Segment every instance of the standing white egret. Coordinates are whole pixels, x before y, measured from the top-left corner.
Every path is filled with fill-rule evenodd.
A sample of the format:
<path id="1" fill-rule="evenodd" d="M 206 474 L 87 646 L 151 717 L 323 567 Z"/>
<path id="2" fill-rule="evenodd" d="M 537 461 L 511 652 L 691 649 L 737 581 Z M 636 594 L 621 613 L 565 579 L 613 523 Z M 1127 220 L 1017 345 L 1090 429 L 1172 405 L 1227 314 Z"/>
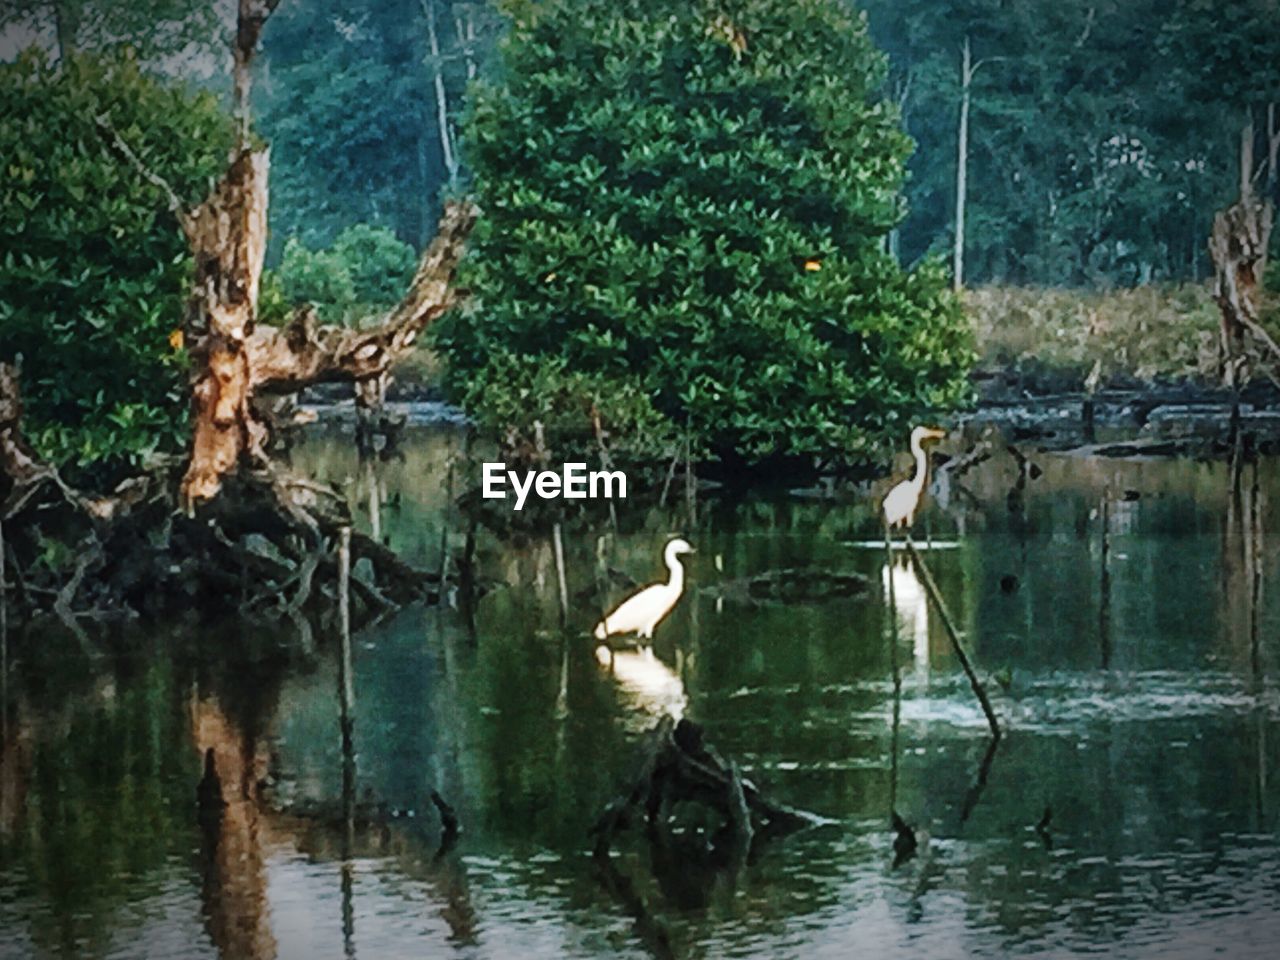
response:
<path id="1" fill-rule="evenodd" d="M 594 635 L 596 639 L 604 640 L 611 636 L 634 634 L 645 640 L 651 640 L 656 626 L 672 610 L 682 594 L 684 586 L 684 571 L 679 556 L 696 552 L 683 538 L 675 538 L 666 545 L 664 559 L 670 576 L 665 583 L 656 583 L 645 587 L 624 601 L 595 626 Z"/>
<path id="2" fill-rule="evenodd" d="M 890 529 L 910 526 L 918 509 L 927 482 L 928 460 L 923 445 L 925 441 L 943 439 L 947 431 L 918 425 L 911 433 L 910 445 L 915 465 L 914 475 L 894 486 L 883 499 L 883 510 L 886 522 Z"/>

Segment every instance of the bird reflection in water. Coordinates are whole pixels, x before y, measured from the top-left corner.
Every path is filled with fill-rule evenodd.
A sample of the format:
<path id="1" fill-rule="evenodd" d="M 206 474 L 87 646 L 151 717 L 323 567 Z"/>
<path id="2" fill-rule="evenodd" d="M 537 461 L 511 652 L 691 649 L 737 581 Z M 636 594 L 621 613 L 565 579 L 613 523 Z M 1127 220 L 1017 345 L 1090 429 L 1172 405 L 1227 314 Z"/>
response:
<path id="1" fill-rule="evenodd" d="M 601 666 L 609 669 L 624 693 L 634 706 L 648 716 L 659 717 L 670 715 L 676 720 L 681 719 L 687 706 L 687 698 L 684 685 L 677 673 L 656 657 L 650 646 L 632 650 L 611 650 L 609 646 L 602 644 L 596 648 L 596 657 Z"/>
<path id="2" fill-rule="evenodd" d="M 896 560 L 883 568 L 882 577 L 887 595 L 893 598 L 894 611 L 898 626 L 898 635 L 910 637 L 916 674 L 927 675 L 929 667 L 929 619 L 928 598 L 923 585 L 910 561 L 903 562 Z"/>

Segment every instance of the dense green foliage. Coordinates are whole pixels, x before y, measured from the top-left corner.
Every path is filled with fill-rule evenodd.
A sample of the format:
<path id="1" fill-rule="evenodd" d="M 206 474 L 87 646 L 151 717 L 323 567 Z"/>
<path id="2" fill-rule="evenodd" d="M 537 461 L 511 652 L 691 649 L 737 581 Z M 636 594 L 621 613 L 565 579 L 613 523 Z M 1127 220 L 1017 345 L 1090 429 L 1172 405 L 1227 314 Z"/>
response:
<path id="1" fill-rule="evenodd" d="M 398 302 L 408 288 L 416 267 L 417 258 L 412 247 L 399 241 L 389 229 L 359 224 L 341 232 L 329 248 L 313 251 L 296 237 L 287 242 L 276 276 L 285 299 L 291 303 L 309 302 L 315 304 L 321 318 L 327 321 L 351 323 L 384 310 Z"/>
<path id="2" fill-rule="evenodd" d="M 186 409 L 183 357 L 168 338 L 180 326 L 190 270 L 185 238 L 156 189 L 112 151 L 94 121 L 102 113 L 148 164 L 190 200 L 202 199 L 210 179 L 222 171 L 231 142 L 231 127 L 215 99 L 161 84 L 141 73 L 134 61 L 73 58 L 56 70 L 34 51 L 0 68 L 0 155 L 5 168 L 0 191 L 0 359 L 22 359 L 28 435 L 43 454 L 58 462 L 135 458 L 176 441 Z"/>
<path id="3" fill-rule="evenodd" d="M 464 136 L 482 217 L 461 280 L 474 293 L 474 307 L 439 322 L 434 339 L 449 363 L 448 386 L 483 423 L 529 431 L 533 403 L 512 403 L 511 392 L 541 385 L 537 397 L 559 392 L 559 380 L 572 376 L 579 402 L 558 412 L 566 427 L 587 423 L 584 411 L 594 404 L 604 415 L 616 443 L 626 446 L 659 422 L 721 459 L 757 462 L 779 457 L 860 458 L 869 444 L 902 433 L 907 419 L 963 401 L 970 354 L 965 323 L 935 266 L 905 273 L 885 251 L 884 237 L 901 217 L 900 183 L 910 143 L 898 128 L 895 111 L 877 97 L 882 64 L 860 21 L 834 0 L 786 0 L 714 5 L 668 0 L 549 2 L 516 22 L 503 48 L 502 81 L 479 85 Z M 628 398 L 625 412 L 604 409 L 620 397 Z"/>
<path id="4" fill-rule="evenodd" d="M 450 135 L 469 74 L 480 68 L 498 20 L 486 3 L 452 0 L 311 0 L 281 5 L 264 32 L 258 127 L 273 144 L 272 230 L 279 243 L 296 236 L 312 247 L 329 245 L 344 227 L 360 222 L 391 228 L 399 238 L 418 247 L 427 240 L 439 211 L 440 192 L 447 183 L 434 81 L 436 65 L 440 68 Z M 426 18 L 432 11 L 441 58 L 431 58 Z"/>
<path id="5" fill-rule="evenodd" d="M 901 230 L 901 252 L 908 262 L 928 250 L 949 249 L 953 235 L 962 41 L 968 36 L 974 62 L 970 132 L 966 279 L 970 282 L 1099 286 L 1203 278 L 1209 269 L 1205 245 L 1214 213 L 1235 199 L 1240 131 L 1252 106 L 1262 136 L 1264 104 L 1280 100 L 1280 22 L 1270 0 L 1018 0 L 859 0 L 868 12 L 873 35 L 890 56 L 889 93 L 902 104 L 907 130 L 919 143 L 908 188 L 911 214 Z"/>
<path id="6" fill-rule="evenodd" d="M 961 43 L 969 36 L 977 68 L 972 87 L 966 277 L 969 282 L 1120 287 L 1150 281 L 1204 279 L 1209 269 L 1204 243 L 1214 214 L 1235 197 L 1239 133 L 1246 107 L 1253 106 L 1262 138 L 1264 104 L 1280 99 L 1280 32 L 1270 0 L 1018 0 L 839 0 L 847 9 L 867 10 L 873 38 L 890 58 L 883 92 L 901 108 L 907 131 L 918 143 L 905 187 L 910 214 L 894 237 L 904 263 L 949 248 L 953 237 Z M 537 10 L 534 0 L 432 0 L 441 57 L 430 56 L 423 0 L 309 0 L 282 5 L 265 35 L 263 129 L 276 145 L 275 254 L 293 234 L 314 246 L 327 244 L 348 224 L 366 222 L 391 227 L 401 239 L 419 246 L 427 238 L 448 173 L 443 162 L 432 72 L 439 62 L 450 119 L 466 106 L 468 74 L 494 81 L 504 69 L 485 55 L 498 31 L 494 8 Z M 470 146 L 464 129 L 458 145 L 465 176 Z"/>

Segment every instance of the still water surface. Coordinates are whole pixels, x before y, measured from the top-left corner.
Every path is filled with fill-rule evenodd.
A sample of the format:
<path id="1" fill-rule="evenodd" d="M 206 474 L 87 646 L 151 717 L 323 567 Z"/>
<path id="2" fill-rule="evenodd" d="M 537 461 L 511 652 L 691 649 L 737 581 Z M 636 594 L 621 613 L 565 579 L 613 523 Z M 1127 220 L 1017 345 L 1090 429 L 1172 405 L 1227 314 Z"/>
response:
<path id="1" fill-rule="evenodd" d="M 0 775 L 0 957 L 678 957 L 1271 956 L 1280 940 L 1280 848 L 1276 833 L 1280 703 L 1275 672 L 1277 526 L 1269 504 L 1279 465 L 1037 457 L 1043 475 L 1018 486 L 1016 464 L 1002 453 L 969 473 L 918 525 L 927 561 L 988 680 L 1007 734 L 992 753 L 985 723 L 914 572 L 899 561 L 889 572 L 867 504 L 783 495 L 728 504 L 703 496 L 692 521 L 686 507 L 620 512 L 621 532 L 601 545 L 609 566 L 641 581 L 658 577 L 664 538 L 680 531 L 697 545 L 685 600 L 659 631 L 655 659 L 621 655 L 612 674 L 598 665 L 586 633 L 596 615 L 597 526 L 564 530 L 570 625 L 562 632 L 551 538 L 474 532 L 476 571 L 494 586 L 474 607 L 407 608 L 355 637 L 357 788 L 365 812 L 349 836 L 337 816 L 342 790 L 335 646 L 322 636 L 311 650 L 287 632 L 156 633 L 92 665 L 65 639 L 10 634 Z M 634 772 L 642 733 L 673 707 L 705 725 L 708 738 L 775 798 L 819 813 L 827 822 L 765 846 L 734 876 L 697 856 L 653 850 L 636 835 L 617 842 L 611 871 L 593 862 L 586 828 Z M 465 548 L 465 522 L 448 505 L 446 463 L 459 435 L 439 428 L 417 434 L 400 461 L 361 466 L 345 441 L 315 437 L 294 454 L 301 467 L 346 485 L 362 523 L 428 570 Z M 751 600 L 742 579 L 801 564 L 868 577 L 865 594 L 804 603 Z M 226 809 L 216 845 L 195 813 L 204 752 L 212 748 L 221 772 L 244 788 Z M 427 797 L 435 788 L 458 809 L 464 829 L 456 848 L 439 850 L 440 823 Z M 894 868 L 890 807 L 920 830 L 920 855 Z M 1108 494 L 1109 586 L 1103 599 L 1103 500 Z M 885 581 L 892 578 L 898 642 L 890 648 Z M 895 734 L 894 662 L 902 679 Z"/>

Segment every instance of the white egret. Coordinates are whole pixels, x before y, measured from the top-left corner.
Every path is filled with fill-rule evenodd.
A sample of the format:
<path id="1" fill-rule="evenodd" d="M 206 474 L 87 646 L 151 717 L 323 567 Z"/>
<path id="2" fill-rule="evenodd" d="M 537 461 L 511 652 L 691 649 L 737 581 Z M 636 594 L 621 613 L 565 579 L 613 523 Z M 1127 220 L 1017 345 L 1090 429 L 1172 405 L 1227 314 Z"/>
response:
<path id="1" fill-rule="evenodd" d="M 684 571 L 679 556 L 696 552 L 683 538 L 675 538 L 666 545 L 664 559 L 670 576 L 665 583 L 656 583 L 645 587 L 624 601 L 595 626 L 594 635 L 596 639 L 604 640 L 611 636 L 634 634 L 645 640 L 651 640 L 656 626 L 672 610 L 682 594 L 684 586 Z"/>
<path id="2" fill-rule="evenodd" d="M 927 482 L 928 462 L 923 444 L 927 441 L 941 439 L 946 436 L 946 432 L 936 428 L 916 426 L 911 433 L 910 445 L 915 465 L 915 471 L 912 477 L 899 483 L 892 488 L 883 500 L 883 511 L 889 529 L 910 526 L 918 509 Z"/>

